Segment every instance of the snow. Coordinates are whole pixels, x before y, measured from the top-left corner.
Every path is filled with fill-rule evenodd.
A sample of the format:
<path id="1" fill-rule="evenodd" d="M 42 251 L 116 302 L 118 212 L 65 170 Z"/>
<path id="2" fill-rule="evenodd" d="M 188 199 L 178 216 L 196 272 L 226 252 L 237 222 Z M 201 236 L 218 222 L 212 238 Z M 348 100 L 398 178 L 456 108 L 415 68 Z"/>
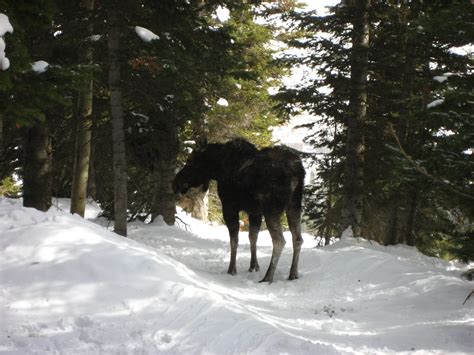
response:
<path id="1" fill-rule="evenodd" d="M 3 13 L 0 13 L 0 36 L 4 36 L 7 32 L 12 33 L 13 33 L 13 28 L 11 24 L 7 15 Z"/>
<path id="2" fill-rule="evenodd" d="M 474 52 L 474 45 L 472 44 L 468 44 L 463 46 L 457 47 L 451 47 L 448 51 L 452 53 L 457 55 L 464 56 L 472 55 Z"/>
<path id="3" fill-rule="evenodd" d="M 223 6 L 218 6 L 214 15 L 212 16 L 217 19 L 222 23 L 223 23 L 229 20 L 230 16 L 230 10 L 227 8 Z"/>
<path id="4" fill-rule="evenodd" d="M 342 242 L 348 240 L 353 237 L 353 233 L 352 226 L 348 226 L 342 233 L 340 238 Z"/>
<path id="5" fill-rule="evenodd" d="M 228 101 L 224 98 L 219 98 L 217 102 L 217 105 L 226 107 L 230 105 L 229 104 Z"/>
<path id="6" fill-rule="evenodd" d="M 441 76 L 437 76 L 433 77 L 433 81 L 434 80 L 438 82 L 441 83 L 447 80 L 448 78 L 448 77 L 444 75 L 439 75 Z"/>
<path id="7" fill-rule="evenodd" d="M 143 27 L 137 26 L 135 26 L 135 31 L 140 38 L 145 42 L 151 42 L 151 41 L 159 39 L 159 36 L 154 33 L 151 31 Z"/>
<path id="8" fill-rule="evenodd" d="M 39 74 L 44 72 L 48 69 L 49 65 L 50 64 L 45 61 L 42 60 L 32 63 L 32 70 L 37 73 Z"/>
<path id="9" fill-rule="evenodd" d="M 5 53 L 6 44 L 3 37 L 7 32 L 12 33 L 13 33 L 13 28 L 9 20 L 8 16 L 2 13 L 0 13 L 0 70 L 7 70 L 10 66 L 10 62 Z"/>
<path id="10" fill-rule="evenodd" d="M 443 99 L 438 99 L 431 102 L 432 103 L 427 104 L 427 107 L 428 109 L 436 107 L 444 103 L 445 100 Z"/>
<path id="11" fill-rule="evenodd" d="M 258 253 L 261 270 L 256 273 L 247 273 L 250 255 L 247 233 L 241 233 L 237 262 L 239 275 L 231 276 L 226 273 L 229 256 L 229 243 L 225 227 L 202 224 L 181 212 L 178 226 L 169 227 L 158 221 L 152 224 L 134 223 L 129 224 L 129 238 L 119 237 L 107 229 L 108 222 L 96 217 L 100 211 L 97 205 L 87 205 L 86 220 L 68 213 L 68 200 L 60 200 L 46 213 L 21 206 L 21 201 L 3 198 L 0 202 L 0 311 L 0 353 L 16 354 L 72 353 L 77 354 L 188 354 L 272 354 L 277 353 L 300 354 L 471 354 L 474 346 L 474 302 L 472 298 L 462 305 L 474 284 L 459 276 L 468 266 L 425 256 L 408 246 L 385 247 L 360 239 L 348 238 L 325 248 L 314 248 L 314 239 L 306 234 L 300 261 L 300 280 L 286 281 L 291 263 L 291 243 L 286 244 L 272 284 L 259 284 L 271 256 L 270 239 L 266 230 L 260 235 Z"/>
<path id="12" fill-rule="evenodd" d="M 303 113 L 292 117 L 289 122 L 279 126 L 270 127 L 272 134 L 272 139 L 274 142 L 283 144 L 300 151 L 308 153 L 310 152 L 314 152 L 314 148 L 309 144 L 304 139 L 313 133 L 309 128 L 304 126 L 314 123 L 316 121 L 316 117 L 310 114 L 303 112 Z"/>
<path id="13" fill-rule="evenodd" d="M 0 53 L 0 69 L 2 70 L 6 70 L 10 67 L 10 63 L 9 59 Z M 3 39 L 0 38 L 0 42 L 3 42 Z"/>

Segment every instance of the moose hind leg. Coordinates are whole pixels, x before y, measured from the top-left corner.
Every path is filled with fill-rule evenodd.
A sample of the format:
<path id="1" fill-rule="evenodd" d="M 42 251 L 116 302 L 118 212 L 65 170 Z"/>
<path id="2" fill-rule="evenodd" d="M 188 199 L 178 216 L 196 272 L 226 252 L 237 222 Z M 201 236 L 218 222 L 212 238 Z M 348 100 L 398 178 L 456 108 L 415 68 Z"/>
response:
<path id="1" fill-rule="evenodd" d="M 250 263 L 249 272 L 259 271 L 259 265 L 257 259 L 257 240 L 261 225 L 262 221 L 262 215 L 249 215 L 249 236 L 251 252 L 251 258 Z"/>
<path id="2" fill-rule="evenodd" d="M 301 247 L 303 240 L 301 233 L 301 210 L 296 208 L 290 208 L 286 211 L 288 224 L 292 235 L 293 251 L 293 256 L 292 263 L 289 276 L 289 280 L 293 280 L 298 278 L 298 268 L 299 258 Z"/>
<path id="3" fill-rule="evenodd" d="M 273 250 L 270 263 L 264 278 L 259 282 L 267 282 L 271 283 L 280 257 L 284 246 L 286 242 L 284 238 L 280 221 L 280 215 L 273 215 L 269 216 L 265 216 L 265 220 L 272 239 Z"/>
<path id="4" fill-rule="evenodd" d="M 230 261 L 228 269 L 228 274 L 235 275 L 237 274 L 236 267 L 236 259 L 238 243 L 239 226 L 238 211 L 236 211 L 224 208 L 223 210 L 224 220 L 228 229 L 230 238 L 230 244 L 231 252 Z"/>

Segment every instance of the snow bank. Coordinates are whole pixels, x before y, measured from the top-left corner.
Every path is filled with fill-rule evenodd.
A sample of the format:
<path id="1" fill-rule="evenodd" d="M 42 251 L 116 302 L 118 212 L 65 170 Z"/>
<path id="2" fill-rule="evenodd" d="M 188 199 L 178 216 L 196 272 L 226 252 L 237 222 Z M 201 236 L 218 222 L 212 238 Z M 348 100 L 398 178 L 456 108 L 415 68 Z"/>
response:
<path id="1" fill-rule="evenodd" d="M 242 234 L 238 255 L 238 276 L 226 275 L 229 245 L 226 229 L 221 226 L 214 227 L 197 222 L 181 213 L 181 226 L 169 227 L 159 222 L 149 225 L 134 223 L 129 225 L 130 239 L 119 237 L 101 226 L 53 208 L 46 213 L 21 207 L 21 201 L 2 199 L 0 203 L 0 279 L 2 283 L 0 294 L 0 352 L 19 354 L 34 353 L 140 353 L 253 354 L 276 353 L 305 354 L 402 353 L 469 354 L 474 346 L 474 306 L 472 300 L 461 306 L 474 284 L 458 277 L 465 266 L 427 257 L 406 246 L 385 247 L 349 237 L 344 241 L 316 250 L 305 242 L 300 264 L 300 279 L 290 282 L 286 280 L 291 262 L 291 242 L 285 249 L 272 284 L 259 284 L 270 258 L 269 236 L 264 232 L 259 239 L 259 261 L 262 271 L 248 274 L 250 253 L 246 234 Z M 67 201 L 59 200 L 56 204 L 67 211 Z M 96 219 L 98 210 L 96 205 L 89 216 Z"/>

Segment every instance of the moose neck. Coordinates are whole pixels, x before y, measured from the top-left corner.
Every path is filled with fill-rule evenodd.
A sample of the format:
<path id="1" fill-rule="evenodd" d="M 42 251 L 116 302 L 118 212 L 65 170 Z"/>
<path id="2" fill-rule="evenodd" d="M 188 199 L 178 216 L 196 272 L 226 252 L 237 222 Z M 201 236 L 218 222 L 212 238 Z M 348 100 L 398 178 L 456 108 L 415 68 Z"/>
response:
<path id="1" fill-rule="evenodd" d="M 206 150 L 206 157 L 208 170 L 207 172 L 209 179 L 220 181 L 223 172 L 222 151 L 222 144 L 209 144 Z"/>
<path id="2" fill-rule="evenodd" d="M 207 150 L 208 154 L 207 155 L 209 170 L 209 178 L 218 181 L 218 182 L 234 178 L 235 174 L 245 162 L 252 158 L 256 154 L 257 150 L 254 146 L 247 142 L 239 140 L 235 140 L 225 144 L 209 144 Z"/>

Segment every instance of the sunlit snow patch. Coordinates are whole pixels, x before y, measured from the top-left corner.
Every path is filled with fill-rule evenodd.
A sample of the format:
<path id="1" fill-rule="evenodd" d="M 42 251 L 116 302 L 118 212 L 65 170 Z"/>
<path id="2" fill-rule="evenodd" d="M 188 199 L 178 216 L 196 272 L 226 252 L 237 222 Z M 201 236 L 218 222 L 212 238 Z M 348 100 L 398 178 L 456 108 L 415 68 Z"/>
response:
<path id="1" fill-rule="evenodd" d="M 230 17 L 230 12 L 228 8 L 222 6 L 218 6 L 216 10 L 215 15 L 213 15 L 213 17 L 218 19 L 221 22 L 226 22 Z"/>
<path id="2" fill-rule="evenodd" d="M 226 107 L 230 105 L 229 104 L 228 101 L 224 98 L 219 98 L 218 102 L 217 100 L 217 105 Z"/>

